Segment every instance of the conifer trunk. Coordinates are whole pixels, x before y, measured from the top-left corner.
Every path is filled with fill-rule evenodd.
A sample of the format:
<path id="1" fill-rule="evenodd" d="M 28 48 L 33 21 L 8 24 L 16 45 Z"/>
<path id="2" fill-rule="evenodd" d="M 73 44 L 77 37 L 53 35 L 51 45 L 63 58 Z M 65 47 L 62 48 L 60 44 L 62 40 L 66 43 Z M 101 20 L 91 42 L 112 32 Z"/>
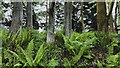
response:
<path id="1" fill-rule="evenodd" d="M 12 15 L 12 21 L 10 29 L 10 31 L 15 32 L 19 29 L 22 23 L 23 15 L 23 6 L 22 2 L 13 2 L 13 15 L 12 13 L 13 17 Z"/>
<path id="2" fill-rule="evenodd" d="M 105 2 L 97 2 L 97 22 L 98 26 L 97 24 L 98 30 L 99 31 L 109 32 L 108 31 L 108 27 L 107 18 L 106 7 Z"/>
<path id="3" fill-rule="evenodd" d="M 55 41 L 54 34 L 54 28 L 55 18 L 55 14 L 54 10 L 55 2 L 49 2 L 49 13 L 48 11 L 49 18 L 49 22 L 47 22 L 47 42 L 54 42 Z"/>
<path id="4" fill-rule="evenodd" d="M 65 36 L 69 38 L 71 35 L 72 23 L 72 2 L 65 2 L 64 9 L 64 14 L 65 26 Z"/>
<path id="5" fill-rule="evenodd" d="M 32 2 L 27 2 L 27 28 L 33 28 L 33 23 L 32 14 L 33 16 L 32 7 Z"/>

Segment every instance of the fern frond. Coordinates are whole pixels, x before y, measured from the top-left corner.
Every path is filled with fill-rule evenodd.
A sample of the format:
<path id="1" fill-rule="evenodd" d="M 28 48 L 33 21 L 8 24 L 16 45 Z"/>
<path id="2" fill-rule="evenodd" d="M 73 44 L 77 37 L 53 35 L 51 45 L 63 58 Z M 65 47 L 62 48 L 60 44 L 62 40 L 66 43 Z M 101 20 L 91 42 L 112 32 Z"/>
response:
<path id="1" fill-rule="evenodd" d="M 18 46 L 22 52 L 25 56 L 25 60 L 26 59 L 28 64 L 31 66 L 34 64 L 32 63 L 33 61 L 30 56 L 29 56 L 25 50 L 23 50 L 23 48 L 19 46 Z"/>
<path id="2" fill-rule="evenodd" d="M 28 45 L 27 50 L 26 48 L 26 52 L 30 59 L 33 61 L 33 56 L 32 58 L 33 54 L 34 47 L 33 38 Z"/>
<path id="3" fill-rule="evenodd" d="M 84 52 L 86 48 L 84 47 L 80 48 L 80 50 L 78 54 L 79 55 L 75 55 L 70 62 L 71 62 L 71 63 L 74 67 L 74 64 L 78 62 L 79 58 L 80 59 Z"/>
<path id="4" fill-rule="evenodd" d="M 44 48 L 43 50 L 44 42 L 40 47 L 34 60 L 33 63 L 39 63 L 42 58 L 44 54 Z"/>
<path id="5" fill-rule="evenodd" d="M 12 53 L 14 57 L 18 58 L 20 62 L 21 61 L 23 63 L 27 62 L 16 53 L 10 50 L 7 51 L 11 53 Z"/>
<path id="6" fill-rule="evenodd" d="M 58 65 L 58 63 L 54 58 L 50 60 L 48 64 L 48 66 L 52 66 L 52 68 Z"/>
<path id="7" fill-rule="evenodd" d="M 69 60 L 66 58 L 64 58 L 64 64 L 62 64 L 66 67 L 64 68 L 71 68 L 71 64 Z"/>

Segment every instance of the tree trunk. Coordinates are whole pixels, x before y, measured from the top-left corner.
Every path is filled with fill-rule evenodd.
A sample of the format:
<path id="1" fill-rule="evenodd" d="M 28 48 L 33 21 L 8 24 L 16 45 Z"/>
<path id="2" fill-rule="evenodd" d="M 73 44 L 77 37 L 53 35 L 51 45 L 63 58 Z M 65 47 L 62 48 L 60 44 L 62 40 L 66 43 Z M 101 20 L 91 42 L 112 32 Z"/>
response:
<path id="1" fill-rule="evenodd" d="M 4 58 L 1 58 L 5 56 L 3 56 L 2 47 L 2 36 L 0 36 L 0 68 L 2 68 L 2 59 Z M 0 23 L 2 21 L 2 12 L 0 12 Z M 0 31 L 2 29 L 1 24 L 0 25 Z M 2 4 L 2 2 L 0 2 L 0 5 L 3 5 Z M 0 10 L 3 8 L 0 6 Z M 1 33 L 2 32 L 0 32 L 0 33 Z"/>
<path id="2" fill-rule="evenodd" d="M 97 24 L 98 30 L 99 31 L 109 32 L 108 31 L 108 27 L 107 18 L 106 7 L 105 2 L 97 2 L 97 20 L 98 26 Z"/>
<path id="3" fill-rule="evenodd" d="M 110 23 L 110 32 L 115 32 L 115 31 L 113 23 L 113 18 L 111 14 L 110 16 L 110 21 L 109 19 Z"/>
<path id="4" fill-rule="evenodd" d="M 72 23 L 72 2 L 65 2 L 64 9 L 64 14 L 65 26 L 65 36 L 69 38 L 71 35 Z"/>
<path id="5" fill-rule="evenodd" d="M 10 29 L 10 31 L 15 32 L 19 29 L 22 23 L 23 15 L 23 7 L 22 2 L 14 2 L 13 5 L 13 15 L 12 13 L 13 17 L 12 15 L 12 21 Z"/>
<path id="6" fill-rule="evenodd" d="M 85 30 L 85 26 L 83 18 L 84 17 L 83 10 L 83 6 L 84 2 L 81 2 L 81 17 L 82 29 L 83 33 Z"/>
<path id="7" fill-rule="evenodd" d="M 55 41 L 54 34 L 54 28 L 55 18 L 55 14 L 54 10 L 55 2 L 49 2 L 49 13 L 48 11 L 49 18 L 49 22 L 47 24 L 48 28 L 47 26 L 47 42 L 54 42 Z"/>
<path id="8" fill-rule="evenodd" d="M 108 12 L 107 19 L 110 24 L 110 29 L 109 27 L 110 32 L 115 32 L 113 22 L 112 9 L 113 11 L 114 2 L 108 2 L 107 5 L 108 3 L 108 8 L 107 6 Z"/>
<path id="9" fill-rule="evenodd" d="M 0 2 L 0 12 L 1 10 L 0 15 L 0 31 L 2 28 L 2 17 L 3 15 L 2 8 L 1 4 L 2 6 L 2 2 Z"/>
<path id="10" fill-rule="evenodd" d="M 27 28 L 33 28 L 33 24 L 32 13 L 33 15 L 32 10 L 32 2 L 27 2 Z"/>
<path id="11" fill-rule="evenodd" d="M 117 28 L 117 21 L 118 17 L 117 19 L 118 15 L 118 2 L 116 3 L 115 12 L 115 18 L 114 22 L 115 28 L 115 32 L 118 33 Z"/>

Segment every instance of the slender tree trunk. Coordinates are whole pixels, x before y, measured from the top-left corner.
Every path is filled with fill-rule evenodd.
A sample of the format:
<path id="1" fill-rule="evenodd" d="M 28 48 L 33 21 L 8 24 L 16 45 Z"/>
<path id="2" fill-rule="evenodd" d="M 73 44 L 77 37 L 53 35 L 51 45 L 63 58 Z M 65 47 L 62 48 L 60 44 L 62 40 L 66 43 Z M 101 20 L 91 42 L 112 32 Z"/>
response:
<path id="1" fill-rule="evenodd" d="M 1 10 L 0 15 L 0 31 L 2 28 L 2 18 L 3 14 L 2 9 L 2 2 L 0 2 L 0 12 Z"/>
<path id="2" fill-rule="evenodd" d="M 64 9 L 64 14 L 65 26 L 65 36 L 69 38 L 71 35 L 72 23 L 72 2 L 65 2 Z"/>
<path id="3" fill-rule="evenodd" d="M 0 35 L 0 61 L 1 59 L 0 64 L 0 68 L 2 68 L 2 60 L 3 58 L 1 57 L 4 57 L 2 51 L 3 47 L 2 49 L 2 37 Z M 2 21 L 2 12 L 0 12 L 0 23 Z M 1 4 L 2 6 L 2 2 L 0 2 L 0 11 L 2 9 Z M 0 31 L 2 29 L 1 24 L 0 25 Z"/>
<path id="4" fill-rule="evenodd" d="M 54 7 L 55 9 L 54 5 L 55 7 L 55 2 L 49 2 L 49 13 L 48 11 L 49 18 L 49 22 L 46 24 L 48 25 L 47 30 L 47 42 L 54 42 L 55 41 L 54 34 L 54 29 L 55 17 Z"/>
<path id="5" fill-rule="evenodd" d="M 12 13 L 13 17 L 12 15 L 12 21 L 10 29 L 10 31 L 15 32 L 20 28 L 22 22 L 23 16 L 23 7 L 22 2 L 13 2 L 13 15 Z"/>
<path id="6" fill-rule="evenodd" d="M 83 6 L 84 2 L 81 2 L 81 17 L 82 27 L 82 31 L 85 31 L 85 27 L 83 17 L 84 17 L 83 10 Z"/>
<path id="7" fill-rule="evenodd" d="M 32 7 L 32 2 L 27 2 L 27 28 L 33 28 L 33 23 L 32 14 L 33 16 Z"/>
<path id="8" fill-rule="evenodd" d="M 117 19 L 118 15 L 118 11 L 119 7 L 118 6 L 118 2 L 116 3 L 115 12 L 115 21 L 114 19 L 115 23 L 114 21 L 115 27 L 115 32 L 118 33 L 117 26 L 117 21 L 118 17 Z"/>
<path id="9" fill-rule="evenodd" d="M 105 2 L 97 2 L 97 20 L 98 26 L 97 24 L 98 30 L 98 31 L 102 31 L 107 32 L 108 31 L 108 27 L 107 18 L 106 7 Z"/>
<path id="10" fill-rule="evenodd" d="M 113 18 L 111 14 L 110 16 L 110 21 L 109 19 L 110 23 L 110 32 L 115 32 L 115 31 L 113 23 Z"/>
<path id="11" fill-rule="evenodd" d="M 110 29 L 109 27 L 110 31 L 111 32 L 115 32 L 114 29 L 113 21 L 112 12 L 114 4 L 114 2 L 108 2 L 108 9 L 107 7 L 108 11 L 107 19 L 110 24 Z"/>

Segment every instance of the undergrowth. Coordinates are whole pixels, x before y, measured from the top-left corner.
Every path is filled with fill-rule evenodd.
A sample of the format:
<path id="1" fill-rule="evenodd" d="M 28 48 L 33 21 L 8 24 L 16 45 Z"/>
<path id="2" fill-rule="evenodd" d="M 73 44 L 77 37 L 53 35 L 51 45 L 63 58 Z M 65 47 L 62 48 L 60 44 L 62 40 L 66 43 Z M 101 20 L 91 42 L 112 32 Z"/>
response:
<path id="1" fill-rule="evenodd" d="M 71 66 L 77 67 L 81 67 L 88 68 L 92 67 L 93 68 L 119 68 L 120 62 L 120 54 L 119 50 L 120 48 L 119 43 L 120 45 L 119 39 L 119 35 L 118 35 L 114 33 L 93 32 L 86 32 L 81 34 L 74 32 L 72 32 L 72 34 L 70 38 L 65 37 L 62 32 L 56 32 L 55 37 L 55 43 L 49 43 L 45 42 L 46 40 L 46 32 L 39 33 L 39 32 L 35 30 L 31 30 L 29 31 L 25 29 L 19 29 L 17 33 L 12 36 L 12 34 L 7 32 L 6 30 L 1 30 L 0 32 L 0 36 L 2 37 L 3 55 L 2 62 L 3 60 L 3 67 L 10 66 L 16 67 L 17 66 L 25 67 L 26 66 L 36 66 L 51 67 L 62 66 L 68 68 L 73 67 Z"/>

